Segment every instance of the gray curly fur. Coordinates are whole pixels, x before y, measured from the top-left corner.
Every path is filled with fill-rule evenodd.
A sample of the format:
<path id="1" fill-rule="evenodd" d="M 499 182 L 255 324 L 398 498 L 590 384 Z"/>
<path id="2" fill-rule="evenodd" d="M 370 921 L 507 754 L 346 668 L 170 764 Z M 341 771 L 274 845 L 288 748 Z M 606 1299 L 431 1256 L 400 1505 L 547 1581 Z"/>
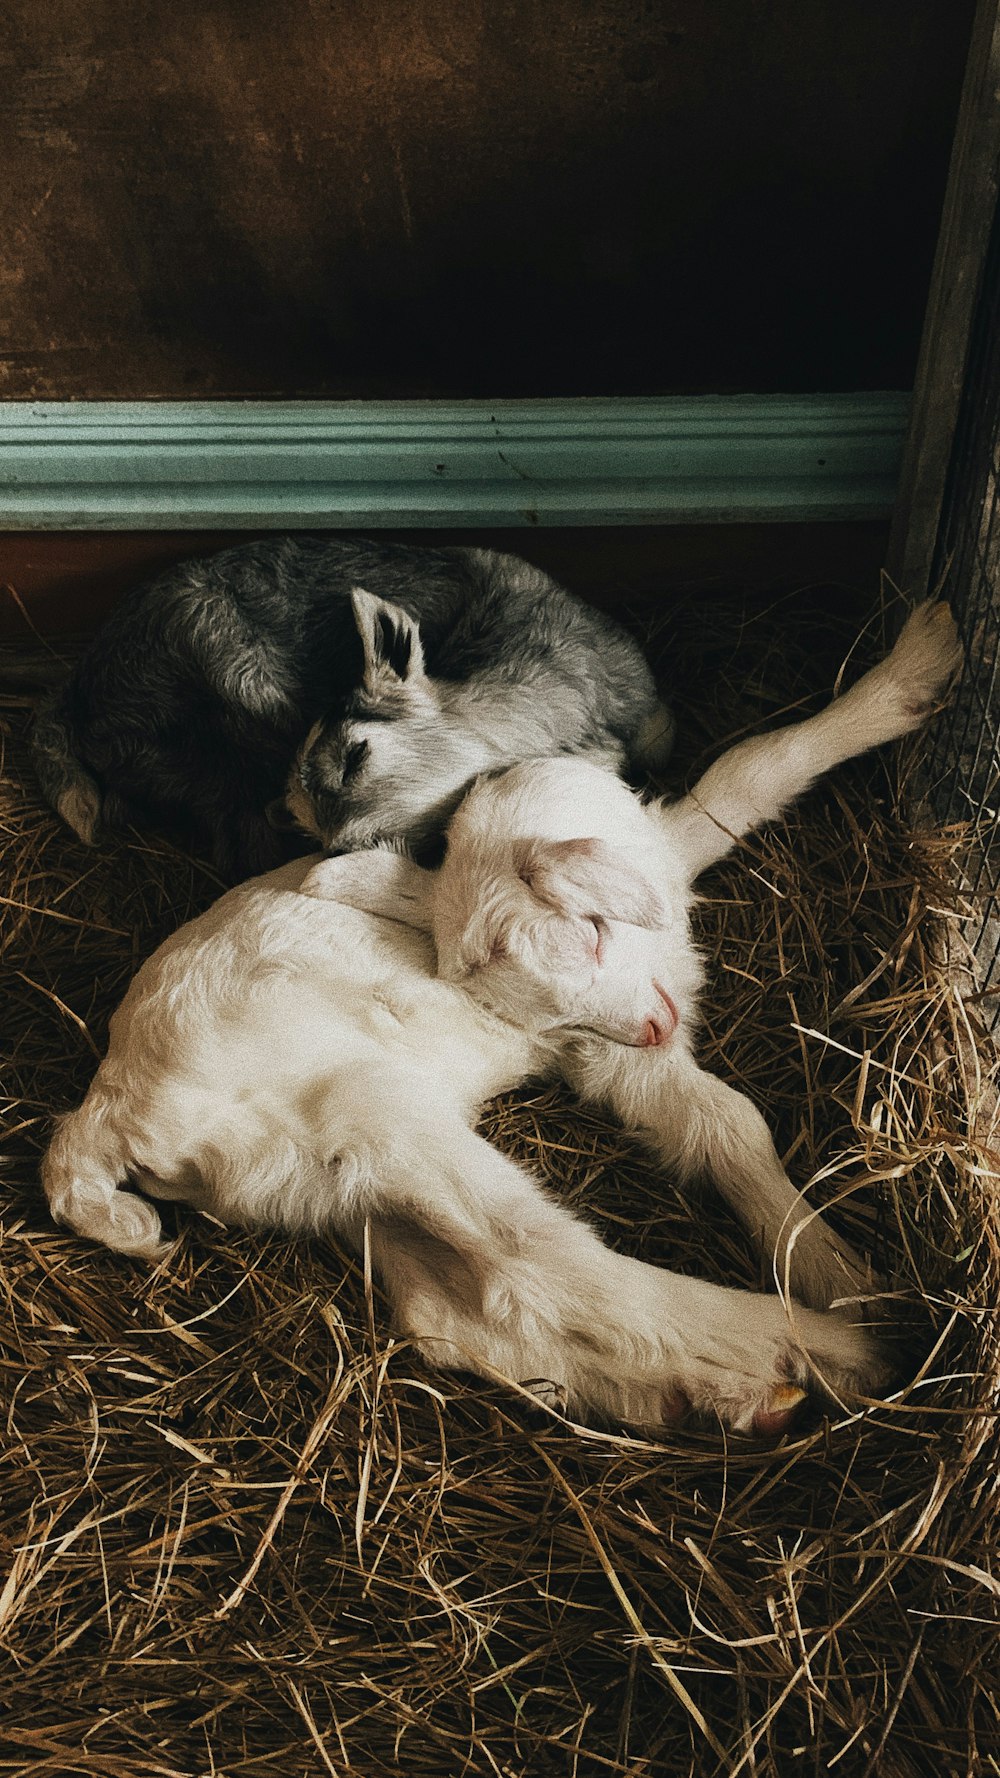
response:
<path id="1" fill-rule="evenodd" d="M 174 831 L 208 852 L 223 875 L 235 879 L 272 866 L 288 853 L 288 838 L 275 832 L 265 812 L 283 793 L 301 743 L 317 723 L 335 724 L 357 712 L 364 656 L 349 594 L 357 586 L 389 602 L 417 622 L 428 682 L 441 688 L 450 723 L 460 725 L 464 697 L 515 736 L 512 758 L 562 752 L 589 752 L 623 761 L 640 753 L 657 708 L 653 677 L 637 644 L 617 623 L 574 598 L 542 572 L 513 556 L 466 548 L 434 549 L 370 541 L 283 537 L 248 543 L 177 566 L 137 589 L 114 611 L 64 684 L 40 709 L 33 732 L 34 763 L 45 796 L 83 838 L 93 843 L 103 825 L 151 825 Z M 428 723 L 413 724 L 412 775 L 418 785 Z M 421 838 L 444 825 L 446 809 L 412 823 Z"/>

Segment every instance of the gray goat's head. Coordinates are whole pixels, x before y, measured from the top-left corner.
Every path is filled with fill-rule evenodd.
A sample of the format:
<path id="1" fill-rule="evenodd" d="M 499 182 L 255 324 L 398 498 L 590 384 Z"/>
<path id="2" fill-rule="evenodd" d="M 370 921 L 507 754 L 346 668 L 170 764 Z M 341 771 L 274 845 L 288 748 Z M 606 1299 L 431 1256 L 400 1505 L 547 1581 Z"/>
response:
<path id="1" fill-rule="evenodd" d="M 296 823 L 331 851 L 355 851 L 389 839 L 418 844 L 440 835 L 462 794 L 482 763 L 472 736 L 448 709 L 441 684 L 427 675 L 418 623 L 397 605 L 356 588 L 350 595 L 363 650 L 362 678 L 342 716 L 315 722 L 295 758 L 285 793 L 285 805 Z"/>

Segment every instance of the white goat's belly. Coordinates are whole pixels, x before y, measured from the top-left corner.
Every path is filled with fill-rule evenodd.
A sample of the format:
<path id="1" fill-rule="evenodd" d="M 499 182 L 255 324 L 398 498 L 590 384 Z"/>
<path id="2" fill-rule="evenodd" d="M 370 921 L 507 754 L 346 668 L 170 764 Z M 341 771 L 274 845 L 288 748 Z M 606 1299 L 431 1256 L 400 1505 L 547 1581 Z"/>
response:
<path id="1" fill-rule="evenodd" d="M 330 1153 L 358 1121 L 358 1098 L 374 1089 L 401 1103 L 437 1101 L 472 1120 L 482 1102 L 538 1069 L 541 1055 L 528 1037 L 484 1012 L 460 989 L 435 978 L 433 941 L 423 933 L 388 920 L 271 886 L 282 871 L 226 898 L 166 943 L 140 972 L 113 1021 L 111 1052 L 101 1071 L 109 1088 L 126 1093 L 135 1113 L 133 1150 L 139 1163 L 164 1180 L 214 1170 L 204 1157 L 286 1141 L 316 1154 Z"/>

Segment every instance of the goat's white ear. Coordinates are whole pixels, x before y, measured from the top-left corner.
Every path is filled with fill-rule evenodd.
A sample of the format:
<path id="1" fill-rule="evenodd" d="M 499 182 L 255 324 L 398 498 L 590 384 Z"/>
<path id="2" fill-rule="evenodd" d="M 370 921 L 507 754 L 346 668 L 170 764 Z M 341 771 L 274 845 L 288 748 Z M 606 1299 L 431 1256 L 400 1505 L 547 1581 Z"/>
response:
<path id="1" fill-rule="evenodd" d="M 516 863 L 519 874 L 538 898 L 561 914 L 604 919 L 649 928 L 661 927 L 667 922 L 664 901 L 651 883 L 636 869 L 625 852 L 595 837 L 561 841 L 526 841 L 520 848 Z"/>
<path id="2" fill-rule="evenodd" d="M 373 691 L 387 683 L 411 684 L 426 677 L 419 624 L 397 605 L 359 588 L 353 588 L 350 595 L 354 615 L 364 654 L 363 685 L 366 690 Z"/>

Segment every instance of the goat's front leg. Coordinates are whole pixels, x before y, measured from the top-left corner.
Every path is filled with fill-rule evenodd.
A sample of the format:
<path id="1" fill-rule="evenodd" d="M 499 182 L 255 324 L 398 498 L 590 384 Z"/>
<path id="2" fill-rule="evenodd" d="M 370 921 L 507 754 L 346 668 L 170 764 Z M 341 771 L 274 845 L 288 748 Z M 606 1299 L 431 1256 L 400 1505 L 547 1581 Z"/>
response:
<path id="1" fill-rule="evenodd" d="M 823 1308 L 840 1299 L 870 1294 L 879 1284 L 867 1264 L 823 1220 L 795 1188 L 781 1164 L 764 1119 L 746 1096 L 703 1070 L 684 1049 L 628 1051 L 609 1044 L 589 1047 L 566 1070 L 569 1081 L 583 1096 L 609 1104 L 624 1124 L 642 1134 L 665 1161 L 687 1178 L 708 1177 L 749 1232 L 756 1238 L 781 1287 L 787 1282 L 792 1296 L 813 1307 Z"/>
<path id="2" fill-rule="evenodd" d="M 430 893 L 436 874 L 419 866 L 408 856 L 382 848 L 343 854 L 323 859 L 310 870 L 300 886 L 300 893 L 318 899 L 329 900 L 427 931 L 431 930 Z"/>
<path id="3" fill-rule="evenodd" d="M 411 1101 L 404 1154 L 398 1125 L 391 1157 L 383 1145 L 364 1206 L 371 1231 L 372 1252 L 401 1327 L 436 1364 L 509 1377 L 548 1397 L 619 1420 L 647 1424 L 670 1422 L 685 1408 L 714 1415 L 740 1431 L 778 1432 L 815 1376 L 837 1394 L 874 1386 L 880 1370 L 868 1333 L 836 1316 L 796 1309 L 790 1317 L 779 1297 L 732 1290 L 680 1276 L 615 1253 L 521 1169 L 456 1120 L 428 1116 L 414 1125 Z"/>
<path id="4" fill-rule="evenodd" d="M 741 836 L 775 818 L 822 774 L 842 761 L 917 729 L 937 706 L 962 662 L 961 649 L 951 611 L 944 603 L 924 603 L 911 614 L 890 654 L 815 718 L 738 743 L 711 766 L 688 795 L 673 805 L 650 805 L 650 813 L 685 859 L 691 881 L 713 862 L 727 853 Z"/>

